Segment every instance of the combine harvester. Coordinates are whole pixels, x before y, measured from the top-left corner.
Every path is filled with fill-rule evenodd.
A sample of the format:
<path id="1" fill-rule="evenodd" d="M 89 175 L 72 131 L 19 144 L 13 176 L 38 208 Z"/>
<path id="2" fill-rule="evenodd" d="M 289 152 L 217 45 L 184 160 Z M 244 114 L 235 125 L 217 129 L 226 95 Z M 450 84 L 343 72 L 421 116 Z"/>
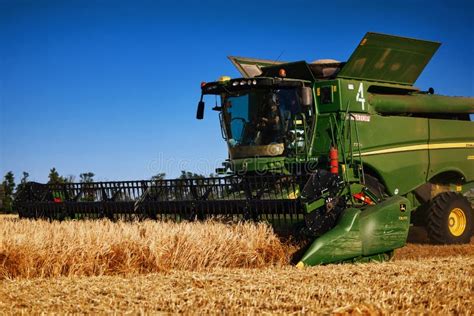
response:
<path id="1" fill-rule="evenodd" d="M 395 249 L 405 245 L 410 224 L 426 227 L 430 240 L 434 243 L 449 244 L 468 243 L 474 230 L 474 216 L 471 204 L 474 185 L 474 122 L 470 121 L 469 113 L 474 113 L 474 98 L 435 96 L 433 89 L 422 91 L 412 86 L 438 48 L 439 43 L 373 33 L 367 33 L 347 62 L 324 60 L 308 63 L 303 61 L 286 63 L 246 58 L 230 57 L 244 77 L 235 79 L 223 76 L 216 82 L 202 83 L 202 94 L 197 111 L 197 119 L 203 119 L 205 95 L 220 96 L 221 103 L 211 109 L 219 113 L 222 135 L 228 146 L 229 157 L 217 171 L 221 176 L 210 178 L 84 183 L 50 184 L 29 183 L 16 197 L 15 203 L 21 217 L 56 219 L 100 218 L 121 219 L 202 220 L 207 219 L 267 221 L 277 229 L 288 229 L 295 234 L 307 236 L 313 239 L 297 266 L 389 259 Z"/>

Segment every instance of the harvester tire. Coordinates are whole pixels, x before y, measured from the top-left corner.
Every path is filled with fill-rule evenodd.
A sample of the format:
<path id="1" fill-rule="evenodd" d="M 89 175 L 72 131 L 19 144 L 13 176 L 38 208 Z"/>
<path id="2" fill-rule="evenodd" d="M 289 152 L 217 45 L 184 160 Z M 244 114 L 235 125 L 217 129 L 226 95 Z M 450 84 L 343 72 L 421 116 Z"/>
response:
<path id="1" fill-rule="evenodd" d="M 427 220 L 426 227 L 429 239 L 432 243 L 439 244 L 458 244 L 469 243 L 470 239 L 474 232 L 474 221 L 473 211 L 469 201 L 463 195 L 453 192 L 444 192 L 433 198 L 427 211 Z"/>

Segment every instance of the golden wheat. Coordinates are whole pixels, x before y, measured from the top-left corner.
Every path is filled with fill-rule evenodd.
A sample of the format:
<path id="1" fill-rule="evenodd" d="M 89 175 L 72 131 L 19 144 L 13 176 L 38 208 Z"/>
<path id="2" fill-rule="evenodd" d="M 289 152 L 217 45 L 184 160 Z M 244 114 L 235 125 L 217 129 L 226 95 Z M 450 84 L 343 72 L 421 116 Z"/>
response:
<path id="1" fill-rule="evenodd" d="M 18 220 L 0 220 L 0 278 L 74 276 L 109 275 L 160 272 L 171 269 L 186 270 L 202 270 L 212 268 L 257 268 L 285 264 L 289 261 L 283 245 L 275 235 L 270 227 L 264 224 L 246 224 L 227 225 L 215 222 L 193 223 L 171 223 L 150 221 L 129 223 L 121 222 L 113 223 L 109 221 L 79 221 L 57 222 Z"/>
<path id="2" fill-rule="evenodd" d="M 167 272 L 129 277 L 117 276 L 47 278 L 6 280 L 0 281 L 0 311 L 17 314 L 46 313 L 120 313 L 154 313 L 158 312 L 203 314 L 260 314 L 323 313 L 373 315 L 400 313 L 407 314 L 421 314 L 430 313 L 440 315 L 456 314 L 469 315 L 474 310 L 473 289 L 474 257 L 459 257 L 452 258 L 433 258 L 420 261 L 404 260 L 394 262 L 319 266 L 300 270 L 290 266 L 258 269 L 217 269 L 199 272 L 171 270 Z"/>

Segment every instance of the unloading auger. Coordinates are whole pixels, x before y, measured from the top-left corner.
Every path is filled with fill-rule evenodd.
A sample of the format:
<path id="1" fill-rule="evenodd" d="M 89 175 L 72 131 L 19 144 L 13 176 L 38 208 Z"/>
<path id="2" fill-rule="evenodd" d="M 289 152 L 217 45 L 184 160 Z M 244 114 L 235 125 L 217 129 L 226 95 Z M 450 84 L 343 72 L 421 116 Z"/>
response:
<path id="1" fill-rule="evenodd" d="M 204 113 L 204 95 L 214 95 L 222 101 L 211 110 L 219 112 L 222 136 L 228 145 L 229 157 L 217 171 L 219 175 L 213 178 L 54 184 L 26 183 L 16 196 L 15 205 L 21 217 L 55 219 L 101 218 L 135 220 L 147 219 L 182 220 L 266 221 L 276 228 L 312 238 L 312 242 L 300 259 L 297 266 L 388 259 L 395 249 L 405 245 L 410 225 L 424 226 L 432 243 L 468 243 L 474 231 L 472 203 L 474 183 L 474 126 L 469 114 L 474 113 L 474 98 L 436 96 L 433 89 L 422 91 L 412 85 L 441 44 L 432 42 L 373 33 L 367 33 L 347 62 L 324 60 L 307 63 L 303 61 L 286 63 L 251 58 L 229 57 L 244 77 L 234 79 L 224 76 L 215 82 L 201 84 L 202 93 L 196 116 L 202 120 Z"/>

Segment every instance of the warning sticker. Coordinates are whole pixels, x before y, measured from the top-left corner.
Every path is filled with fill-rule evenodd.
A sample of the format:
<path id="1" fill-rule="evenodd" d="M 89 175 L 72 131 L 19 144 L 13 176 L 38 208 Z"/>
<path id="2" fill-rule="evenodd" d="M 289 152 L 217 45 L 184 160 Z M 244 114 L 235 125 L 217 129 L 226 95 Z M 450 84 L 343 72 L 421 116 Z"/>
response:
<path id="1" fill-rule="evenodd" d="M 371 118 L 370 115 L 362 114 L 352 114 L 351 117 L 352 120 L 364 122 L 370 122 Z"/>

